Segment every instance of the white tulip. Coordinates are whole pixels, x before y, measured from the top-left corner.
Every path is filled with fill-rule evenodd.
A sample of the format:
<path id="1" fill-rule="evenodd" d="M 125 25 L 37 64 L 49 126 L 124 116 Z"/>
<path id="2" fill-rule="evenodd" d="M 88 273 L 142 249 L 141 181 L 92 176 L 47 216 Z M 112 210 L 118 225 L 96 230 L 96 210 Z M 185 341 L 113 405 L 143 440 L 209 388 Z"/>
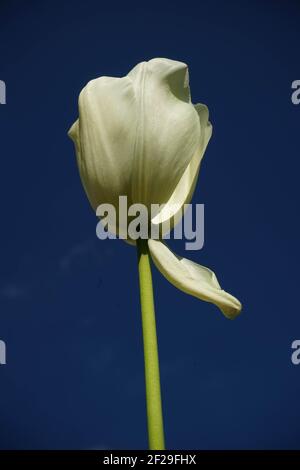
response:
<path id="1" fill-rule="evenodd" d="M 201 104 L 193 105 L 191 101 L 187 66 L 183 63 L 161 58 L 139 64 L 131 70 L 127 76 L 121 78 L 103 77 L 90 81 L 82 91 L 79 98 L 79 117 L 68 133 L 75 143 L 78 165 L 82 182 L 90 202 L 95 211 L 101 203 L 109 203 L 118 208 L 119 196 L 127 196 L 128 204 L 141 203 L 148 207 L 152 204 L 160 204 L 164 206 L 152 222 L 160 224 L 174 214 L 170 208 L 175 207 L 182 207 L 190 202 L 194 191 L 202 158 L 212 133 L 212 127 L 208 119 L 208 108 Z M 162 241 L 149 239 L 148 246 L 155 265 L 170 282 L 183 291 L 218 306 L 227 318 L 233 318 L 241 312 L 241 303 L 221 288 L 214 273 L 207 268 L 173 254 Z"/>

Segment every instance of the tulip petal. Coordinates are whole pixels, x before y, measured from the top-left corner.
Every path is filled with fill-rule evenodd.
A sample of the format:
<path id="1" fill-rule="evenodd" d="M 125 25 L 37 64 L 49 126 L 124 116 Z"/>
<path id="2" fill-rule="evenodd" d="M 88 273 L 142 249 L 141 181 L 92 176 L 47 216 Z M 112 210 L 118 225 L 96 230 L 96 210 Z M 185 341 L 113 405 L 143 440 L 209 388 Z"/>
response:
<path id="1" fill-rule="evenodd" d="M 200 140 L 198 148 L 171 196 L 159 213 L 152 219 L 152 224 L 161 224 L 172 218 L 175 220 L 179 210 L 182 210 L 184 204 L 189 204 L 193 195 L 197 181 L 201 162 L 207 146 L 212 134 L 212 126 L 208 119 L 209 119 L 209 115 L 208 108 L 202 104 L 196 104 L 195 107 L 199 117 L 200 127 Z M 164 234 L 164 229 L 161 233 Z"/>
<path id="2" fill-rule="evenodd" d="M 136 131 L 135 156 L 132 174 L 132 199 L 146 205 L 166 203 L 170 197 L 200 145 L 200 124 L 197 112 L 191 102 L 188 80 L 188 70 L 186 64 L 168 59 L 154 59 L 137 65 L 128 75 L 133 84 L 139 108 L 138 114 L 139 119 Z"/>
<path id="3" fill-rule="evenodd" d="M 82 156 L 80 140 L 79 129 L 79 120 L 77 119 L 68 132 L 68 135 L 72 140 L 74 142 L 76 154 L 77 164 L 79 169 L 81 168 L 82 164 Z M 88 193 L 85 183 L 84 179 L 82 177 L 82 171 L 79 171 L 82 184 L 87 194 L 87 191 Z"/>
<path id="4" fill-rule="evenodd" d="M 76 146 L 79 170 L 89 199 L 94 210 L 102 203 L 112 203 L 117 209 L 119 195 L 130 195 L 131 189 L 131 171 L 133 160 L 135 141 L 135 132 L 137 120 L 137 109 L 134 91 L 131 80 L 127 77 L 121 78 L 102 77 L 98 79 L 90 81 L 82 91 L 79 98 L 79 123 L 70 129 L 69 134 L 74 141 Z M 78 143 L 80 139 L 81 152 L 78 152 Z"/>
<path id="5" fill-rule="evenodd" d="M 235 318 L 240 312 L 242 307 L 240 302 L 233 296 L 221 289 L 218 281 L 214 273 L 209 269 L 203 266 L 197 264 L 187 259 L 175 255 L 163 242 L 152 239 L 148 241 L 149 248 L 153 262 L 166 279 L 179 289 L 186 293 L 205 301 L 210 302 L 218 306 L 225 316 L 230 319 Z"/>

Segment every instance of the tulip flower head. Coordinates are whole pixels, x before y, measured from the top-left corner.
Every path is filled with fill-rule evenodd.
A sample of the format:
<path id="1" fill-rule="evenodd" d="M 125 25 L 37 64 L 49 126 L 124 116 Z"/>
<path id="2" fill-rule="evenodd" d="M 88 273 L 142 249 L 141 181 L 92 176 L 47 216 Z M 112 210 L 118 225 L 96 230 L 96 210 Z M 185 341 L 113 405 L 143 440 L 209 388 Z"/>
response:
<path id="1" fill-rule="evenodd" d="M 138 64 L 123 78 L 103 77 L 90 81 L 80 93 L 79 102 L 79 117 L 70 129 L 69 134 L 75 144 L 78 166 L 82 183 L 90 203 L 95 211 L 100 204 L 107 203 L 113 205 L 119 213 L 119 196 L 126 196 L 129 204 L 142 204 L 149 209 L 151 205 L 159 206 L 157 213 L 151 218 L 150 223 L 158 226 L 160 233 L 164 234 L 164 224 L 172 219 L 173 221 L 180 210 L 191 201 L 197 181 L 201 161 L 212 134 L 212 128 L 207 107 L 202 104 L 193 105 L 191 101 L 187 67 L 185 63 L 159 58 Z M 200 299 L 217 305 L 226 317 L 232 319 L 241 312 L 241 304 L 237 299 L 222 289 L 214 273 L 209 269 L 194 262 L 176 255 L 170 250 L 162 239 L 151 239 L 148 233 L 148 246 L 153 262 L 163 275 L 177 288 Z M 114 232 L 121 237 L 127 228 L 115 223 Z M 136 240 L 129 239 L 134 245 Z"/>

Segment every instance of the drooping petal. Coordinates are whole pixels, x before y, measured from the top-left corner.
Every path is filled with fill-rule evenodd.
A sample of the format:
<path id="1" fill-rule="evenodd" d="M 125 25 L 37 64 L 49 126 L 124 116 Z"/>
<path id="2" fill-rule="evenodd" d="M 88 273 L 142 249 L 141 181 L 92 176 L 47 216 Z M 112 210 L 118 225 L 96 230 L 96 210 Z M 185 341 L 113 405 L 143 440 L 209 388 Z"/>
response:
<path id="1" fill-rule="evenodd" d="M 214 273 L 209 269 L 203 266 L 197 264 L 187 259 L 175 255 L 163 242 L 155 240 L 149 240 L 148 243 L 153 262 L 166 279 L 179 289 L 202 300 L 212 303 L 219 307 L 225 316 L 230 319 L 235 318 L 240 312 L 242 307 L 240 302 L 234 297 L 228 293 L 222 290 Z"/>
<path id="2" fill-rule="evenodd" d="M 212 126 L 208 119 L 209 119 L 209 115 L 208 108 L 202 104 L 196 104 L 195 107 L 199 117 L 200 127 L 200 137 L 199 146 L 174 190 L 171 196 L 163 208 L 152 220 L 152 224 L 161 224 L 172 218 L 175 220 L 179 210 L 183 208 L 184 204 L 189 204 L 193 195 L 197 181 L 201 162 L 207 146 L 212 134 Z M 162 230 L 162 234 L 164 234 L 164 230 Z"/>
<path id="3" fill-rule="evenodd" d="M 90 81 L 82 91 L 79 98 L 79 121 L 71 128 L 69 135 L 75 142 L 79 169 L 82 181 L 92 206 L 95 210 L 100 203 L 110 203 L 118 207 L 118 201 L 119 195 L 126 195 L 130 197 L 131 189 L 131 173 L 133 160 L 137 122 L 137 106 L 132 81 L 127 77 L 122 78 L 102 77 L 95 80 Z M 77 151 L 80 144 L 80 152 Z"/>
<path id="4" fill-rule="evenodd" d="M 197 112 L 191 102 L 188 79 L 188 70 L 186 64 L 166 59 L 155 59 L 137 65 L 128 75 L 133 84 L 139 108 L 138 114 L 139 118 L 136 131 L 135 154 L 132 176 L 132 200 L 146 204 L 162 204 L 167 202 L 199 147 L 201 139 L 200 124 Z"/>

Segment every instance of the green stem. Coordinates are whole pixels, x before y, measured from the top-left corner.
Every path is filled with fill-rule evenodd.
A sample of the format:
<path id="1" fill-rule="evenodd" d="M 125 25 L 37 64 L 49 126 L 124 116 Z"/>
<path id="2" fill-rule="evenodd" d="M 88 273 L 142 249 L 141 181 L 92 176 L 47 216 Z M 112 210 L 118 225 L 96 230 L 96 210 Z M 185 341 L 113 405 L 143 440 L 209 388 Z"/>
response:
<path id="1" fill-rule="evenodd" d="M 147 240 L 138 239 L 137 242 L 140 294 L 142 317 L 142 323 L 144 350 L 145 378 L 148 430 L 149 450 L 165 450 L 161 397 L 159 365 L 155 313 L 149 249 Z"/>

